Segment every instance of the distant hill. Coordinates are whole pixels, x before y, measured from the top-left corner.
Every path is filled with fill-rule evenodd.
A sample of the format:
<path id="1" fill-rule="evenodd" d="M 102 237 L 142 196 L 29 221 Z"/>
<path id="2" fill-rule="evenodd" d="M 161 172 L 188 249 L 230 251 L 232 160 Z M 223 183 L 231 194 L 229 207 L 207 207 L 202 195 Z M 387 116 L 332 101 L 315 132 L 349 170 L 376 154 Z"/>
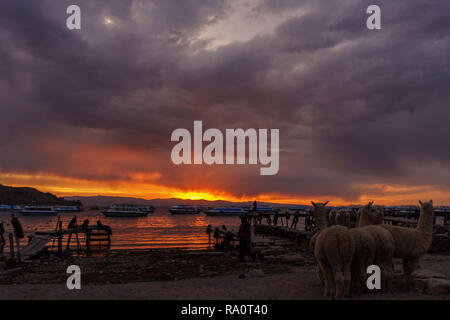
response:
<path id="1" fill-rule="evenodd" d="M 164 199 L 151 199 L 151 200 L 139 198 L 127 197 L 123 197 L 103 196 L 100 195 L 96 196 L 86 196 L 88 197 L 80 196 L 66 197 L 67 200 L 80 201 L 87 207 L 94 206 L 107 206 L 113 204 L 147 205 L 152 205 L 156 207 L 170 207 L 178 204 L 182 204 L 198 206 L 208 206 L 212 207 L 236 205 L 252 205 L 252 202 L 233 202 L 222 200 L 213 201 L 203 200 L 185 200 L 176 198 Z M 293 205 L 261 202 L 258 202 L 258 205 L 269 205 L 279 207 L 288 207 Z"/>
<path id="2" fill-rule="evenodd" d="M 81 201 L 73 200 L 67 200 L 63 198 L 59 198 L 51 193 L 44 193 L 34 188 L 26 187 L 15 187 L 5 186 L 0 184 L 0 204 L 28 205 L 82 205 Z"/>

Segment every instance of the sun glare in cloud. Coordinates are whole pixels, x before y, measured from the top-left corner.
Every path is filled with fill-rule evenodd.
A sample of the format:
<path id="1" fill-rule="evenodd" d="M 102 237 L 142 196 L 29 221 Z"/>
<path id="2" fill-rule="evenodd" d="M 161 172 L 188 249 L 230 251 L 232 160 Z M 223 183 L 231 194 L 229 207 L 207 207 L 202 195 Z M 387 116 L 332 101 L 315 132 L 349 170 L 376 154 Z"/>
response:
<path id="1" fill-rule="evenodd" d="M 115 25 L 115 21 L 111 18 L 113 17 L 108 16 L 104 16 L 103 19 L 103 24 L 106 26 L 113 26 Z"/>
<path id="2" fill-rule="evenodd" d="M 208 41 L 207 50 L 216 50 L 220 47 L 236 41 L 247 41 L 258 35 L 263 35 L 272 33 L 277 26 L 283 22 L 291 18 L 300 16 L 306 13 L 301 9 L 297 9 L 281 12 L 271 12 L 258 10 L 258 6 L 261 4 L 261 0 L 238 0 L 232 2 L 230 12 L 226 17 L 210 24 L 206 25 L 200 32 L 198 36 L 198 41 Z"/>

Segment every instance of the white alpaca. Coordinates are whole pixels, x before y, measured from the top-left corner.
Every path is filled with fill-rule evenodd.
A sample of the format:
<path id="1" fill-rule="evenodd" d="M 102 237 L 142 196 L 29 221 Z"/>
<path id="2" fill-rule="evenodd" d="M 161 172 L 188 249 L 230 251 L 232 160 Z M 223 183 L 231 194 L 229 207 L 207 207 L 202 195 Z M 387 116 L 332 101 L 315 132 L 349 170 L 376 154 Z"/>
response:
<path id="1" fill-rule="evenodd" d="M 431 244 L 432 239 L 433 223 L 434 212 L 433 201 L 431 200 L 428 202 L 423 203 L 419 201 L 421 207 L 419 220 L 416 228 L 411 228 L 388 225 L 384 225 L 382 226 L 392 234 L 395 244 L 394 257 L 403 259 L 403 270 L 408 282 L 411 283 L 411 274 L 417 269 L 420 259 L 428 250 Z"/>

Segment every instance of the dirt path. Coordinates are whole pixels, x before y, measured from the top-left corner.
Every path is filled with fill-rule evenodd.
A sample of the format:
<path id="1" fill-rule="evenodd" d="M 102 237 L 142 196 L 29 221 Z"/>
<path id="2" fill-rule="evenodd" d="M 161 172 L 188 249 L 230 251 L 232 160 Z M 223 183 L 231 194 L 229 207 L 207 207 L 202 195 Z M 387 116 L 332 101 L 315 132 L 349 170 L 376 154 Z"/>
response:
<path id="1" fill-rule="evenodd" d="M 0 299 L 195 299 L 222 299 L 226 300 L 245 299 L 322 299 L 322 287 L 317 278 L 313 266 L 292 268 L 291 272 L 260 277 L 240 279 L 237 275 L 226 275 L 214 277 L 195 278 L 175 281 L 161 281 L 100 285 L 83 285 L 81 290 L 68 290 L 64 283 L 59 284 L 7 285 L 0 286 Z M 433 296 L 418 294 L 401 289 L 399 284 L 394 294 L 371 293 L 353 299 L 450 299 L 450 295 Z M 450 277 L 450 256 L 429 256 L 424 259 L 422 267 L 436 271 L 446 270 L 446 275 Z M 397 274 L 395 282 L 402 283 L 402 277 Z M 437 268 L 436 261 L 440 261 Z"/>

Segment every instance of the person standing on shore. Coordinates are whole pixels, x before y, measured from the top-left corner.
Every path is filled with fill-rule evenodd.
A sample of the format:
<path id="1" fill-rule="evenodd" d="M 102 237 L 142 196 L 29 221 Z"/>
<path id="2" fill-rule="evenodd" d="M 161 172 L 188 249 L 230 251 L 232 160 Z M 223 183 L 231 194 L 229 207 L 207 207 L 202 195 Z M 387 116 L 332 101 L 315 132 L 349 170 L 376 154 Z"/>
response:
<path id="1" fill-rule="evenodd" d="M 256 258 L 256 254 L 252 251 L 251 246 L 251 228 L 246 216 L 242 214 L 241 219 L 241 223 L 239 231 L 239 259 L 241 262 L 245 260 L 244 259 L 246 253 L 250 255 L 255 262 Z"/>

